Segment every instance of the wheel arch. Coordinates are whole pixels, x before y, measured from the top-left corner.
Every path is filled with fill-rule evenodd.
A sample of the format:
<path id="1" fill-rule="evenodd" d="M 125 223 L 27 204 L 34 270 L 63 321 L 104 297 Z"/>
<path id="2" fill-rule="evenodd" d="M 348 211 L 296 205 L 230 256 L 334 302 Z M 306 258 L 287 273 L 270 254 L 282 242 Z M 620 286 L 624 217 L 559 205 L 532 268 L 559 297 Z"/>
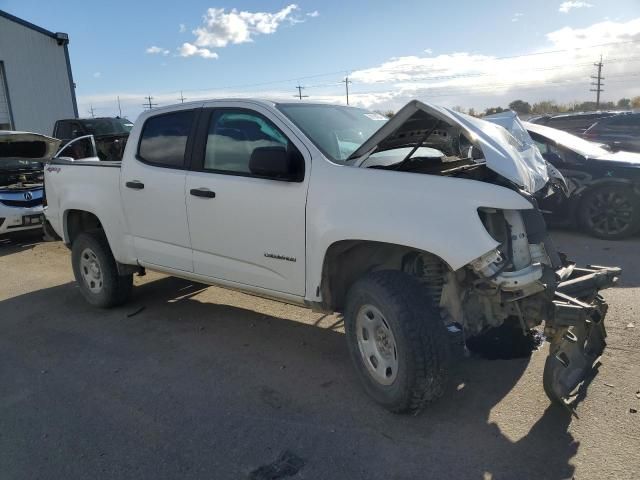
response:
<path id="1" fill-rule="evenodd" d="M 94 230 L 100 230 L 104 231 L 102 224 L 96 214 L 87 210 L 69 209 L 64 212 L 63 217 L 63 221 L 64 241 L 66 245 L 71 245 L 78 235 L 84 232 Z"/>
<path id="2" fill-rule="evenodd" d="M 406 245 L 366 240 L 351 239 L 336 241 L 328 247 L 325 253 L 322 268 L 321 280 L 318 287 L 321 298 L 321 310 L 330 311 L 342 311 L 345 305 L 346 295 L 351 286 L 365 274 L 381 270 L 392 270 L 401 271 L 411 274 L 409 262 L 414 255 L 426 255 L 441 263 L 446 271 L 452 271 L 451 267 L 440 257 L 432 253 Z"/>

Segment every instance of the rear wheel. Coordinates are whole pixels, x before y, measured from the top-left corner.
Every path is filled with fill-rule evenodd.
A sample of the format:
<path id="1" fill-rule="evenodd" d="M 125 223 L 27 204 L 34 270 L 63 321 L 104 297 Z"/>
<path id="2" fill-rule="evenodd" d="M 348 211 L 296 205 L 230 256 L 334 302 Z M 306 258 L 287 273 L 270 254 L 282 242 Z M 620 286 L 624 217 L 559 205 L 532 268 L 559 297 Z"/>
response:
<path id="1" fill-rule="evenodd" d="M 443 323 L 438 312 L 434 309 L 423 286 L 407 274 L 394 271 L 383 271 L 370 274 L 355 283 L 349 292 L 345 312 L 345 328 L 349 351 L 359 377 L 367 393 L 378 403 L 394 413 L 417 413 L 429 402 L 442 395 L 444 388 L 448 355 L 448 341 Z"/>
<path id="2" fill-rule="evenodd" d="M 640 224 L 640 208 L 639 199 L 630 188 L 619 185 L 606 185 L 586 192 L 581 202 L 578 212 L 581 224 L 585 231 L 594 236 L 602 239 L 615 240 L 625 238 L 636 233 Z"/>
<path id="3" fill-rule="evenodd" d="M 102 232 L 86 232 L 79 235 L 74 241 L 72 247 L 72 264 L 75 278 L 85 299 L 92 305 L 104 308 L 116 306 L 124 303 L 129 297 L 132 289 L 133 275 L 119 275 L 117 269 L 116 262 L 112 254 L 106 238 Z"/>

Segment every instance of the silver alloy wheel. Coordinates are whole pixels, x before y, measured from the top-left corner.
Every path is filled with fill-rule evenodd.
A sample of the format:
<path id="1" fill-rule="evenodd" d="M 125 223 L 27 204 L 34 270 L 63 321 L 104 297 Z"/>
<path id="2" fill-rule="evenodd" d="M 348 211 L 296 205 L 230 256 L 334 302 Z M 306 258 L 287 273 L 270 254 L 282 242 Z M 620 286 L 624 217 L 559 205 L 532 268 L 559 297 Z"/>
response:
<path id="1" fill-rule="evenodd" d="M 359 310 L 356 317 L 356 331 L 358 347 L 363 361 L 368 371 L 375 381 L 383 385 L 389 385 L 393 383 L 397 375 L 398 369 L 398 353 L 395 338 L 391 329 L 380 310 L 374 306 L 365 304 Z"/>
<path id="2" fill-rule="evenodd" d="M 99 261 L 94 251 L 89 248 L 85 248 L 80 255 L 80 267 L 82 276 L 87 286 L 91 292 L 96 294 L 100 293 L 103 287 L 103 277 Z"/>

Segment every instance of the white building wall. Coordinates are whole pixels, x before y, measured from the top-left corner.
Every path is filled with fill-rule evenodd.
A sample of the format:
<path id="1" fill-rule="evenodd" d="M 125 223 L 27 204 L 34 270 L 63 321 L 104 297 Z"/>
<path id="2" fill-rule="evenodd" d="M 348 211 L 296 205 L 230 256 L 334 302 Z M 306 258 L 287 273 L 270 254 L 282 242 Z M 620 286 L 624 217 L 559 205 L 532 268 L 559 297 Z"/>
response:
<path id="1" fill-rule="evenodd" d="M 9 103 L 13 119 L 13 129 L 18 130 L 31 131 L 48 135 L 52 135 L 53 125 L 58 118 L 75 118 L 74 103 L 65 53 L 65 47 L 57 42 L 54 38 L 21 24 L 0 16 L 0 59 L 4 66 L 6 88 L 9 94 Z"/>

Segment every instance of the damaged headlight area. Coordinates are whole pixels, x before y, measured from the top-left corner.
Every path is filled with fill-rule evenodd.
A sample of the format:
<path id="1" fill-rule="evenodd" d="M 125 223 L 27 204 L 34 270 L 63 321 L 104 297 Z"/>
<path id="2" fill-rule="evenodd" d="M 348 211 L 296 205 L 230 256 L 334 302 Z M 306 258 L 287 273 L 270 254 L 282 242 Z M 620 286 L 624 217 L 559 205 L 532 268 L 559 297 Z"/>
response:
<path id="1" fill-rule="evenodd" d="M 448 323 L 462 324 L 466 338 L 478 335 L 493 327 L 498 327 L 507 321 L 519 322 L 524 334 L 543 323 L 545 335 L 551 344 L 544 375 L 545 391 L 552 400 L 568 403 L 604 349 L 606 333 L 604 323 L 607 307 L 599 291 L 615 284 L 621 272 L 620 268 L 593 266 L 579 268 L 556 250 L 547 232 L 545 223 L 539 210 L 503 210 L 481 207 L 478 213 L 487 231 L 499 244 L 495 249 L 484 254 L 457 271 L 447 273 L 441 291 L 439 303 Z"/>

